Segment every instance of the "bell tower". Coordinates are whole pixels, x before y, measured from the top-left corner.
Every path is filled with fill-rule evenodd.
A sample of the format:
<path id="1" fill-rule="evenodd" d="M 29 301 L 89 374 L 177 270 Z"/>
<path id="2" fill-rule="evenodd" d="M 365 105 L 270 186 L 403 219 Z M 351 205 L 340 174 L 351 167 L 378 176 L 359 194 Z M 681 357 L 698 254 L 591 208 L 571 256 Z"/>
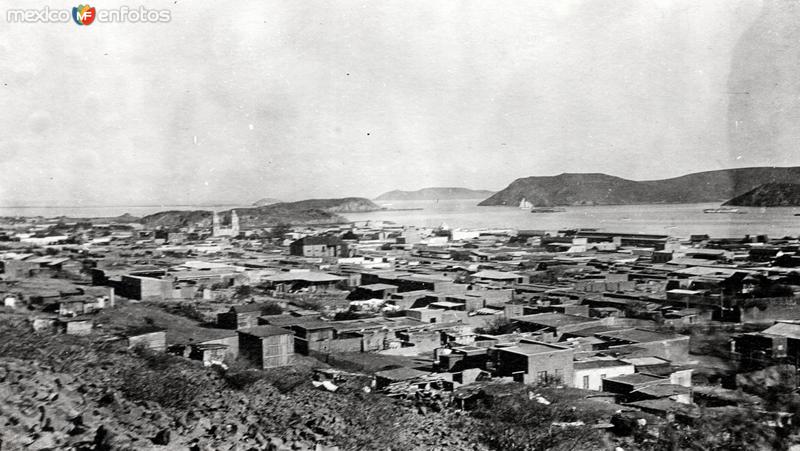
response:
<path id="1" fill-rule="evenodd" d="M 235 210 L 231 210 L 231 235 L 235 237 L 239 235 L 239 218 Z"/>
<path id="2" fill-rule="evenodd" d="M 213 236 L 217 236 L 219 235 L 221 222 L 218 214 L 215 210 L 213 213 L 212 226 L 212 234 Z"/>

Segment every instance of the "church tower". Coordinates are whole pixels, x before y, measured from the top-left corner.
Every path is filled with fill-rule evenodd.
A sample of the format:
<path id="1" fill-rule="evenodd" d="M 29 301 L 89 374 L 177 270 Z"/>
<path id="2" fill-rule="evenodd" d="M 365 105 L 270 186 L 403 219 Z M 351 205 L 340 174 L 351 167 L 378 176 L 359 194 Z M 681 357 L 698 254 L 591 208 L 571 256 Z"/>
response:
<path id="1" fill-rule="evenodd" d="M 235 237 L 239 235 L 239 219 L 237 214 L 235 210 L 231 210 L 231 236 Z"/>
<path id="2" fill-rule="evenodd" d="M 218 214 L 215 210 L 213 213 L 212 226 L 212 236 L 219 236 L 220 230 L 220 219 Z"/>

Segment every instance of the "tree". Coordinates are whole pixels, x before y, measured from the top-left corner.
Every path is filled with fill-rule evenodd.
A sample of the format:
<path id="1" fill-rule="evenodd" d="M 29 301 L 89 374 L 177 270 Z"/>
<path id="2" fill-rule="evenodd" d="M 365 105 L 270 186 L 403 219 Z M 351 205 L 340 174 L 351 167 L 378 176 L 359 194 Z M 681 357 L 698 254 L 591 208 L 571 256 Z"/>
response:
<path id="1" fill-rule="evenodd" d="M 476 328 L 475 333 L 479 334 L 496 335 L 500 335 L 513 332 L 515 324 L 507 318 L 498 316 L 487 322 L 485 326 Z"/>
<path id="2" fill-rule="evenodd" d="M 345 311 L 337 312 L 334 316 L 334 320 L 336 321 L 340 321 L 358 319 L 362 317 L 357 313 L 350 310 Z"/>
<path id="3" fill-rule="evenodd" d="M 648 312 L 647 307 L 647 302 L 633 300 L 627 302 L 624 309 L 626 317 L 637 318 L 635 317 L 640 317 Z"/>
<path id="4" fill-rule="evenodd" d="M 268 235 L 269 238 L 273 240 L 282 240 L 287 233 L 291 232 L 291 225 L 287 223 L 280 222 L 273 226 Z"/>
<path id="5" fill-rule="evenodd" d="M 239 300 L 243 299 L 248 298 L 252 295 L 252 287 L 249 285 L 240 285 L 235 288 L 234 298 Z"/>
<path id="6" fill-rule="evenodd" d="M 764 415 L 754 415 L 752 411 L 734 408 L 726 411 L 706 412 L 701 412 L 700 417 L 690 425 L 674 424 L 667 424 L 662 430 L 657 439 L 640 442 L 638 449 L 658 451 L 689 450 L 697 451 L 714 450 L 754 450 L 765 449 L 780 450 L 787 449 L 787 444 L 784 436 L 777 428 L 767 425 Z"/>
<path id="7" fill-rule="evenodd" d="M 559 397 L 560 391 L 550 391 L 547 397 L 552 403 L 546 406 L 524 393 L 515 393 L 509 396 L 499 396 L 494 398 L 491 403 L 479 406 L 473 414 L 479 420 L 478 433 L 481 441 L 491 449 L 516 451 L 561 450 L 591 450 L 608 449 L 599 432 L 587 425 L 572 427 L 558 427 L 554 423 L 582 421 L 588 425 L 603 416 L 589 410 L 583 409 L 578 410 L 564 397 Z M 524 391 L 528 392 L 532 387 L 524 385 Z"/>
<path id="8" fill-rule="evenodd" d="M 266 316 L 271 315 L 278 315 L 283 313 L 283 310 L 277 302 L 268 302 L 262 306 L 261 314 Z"/>

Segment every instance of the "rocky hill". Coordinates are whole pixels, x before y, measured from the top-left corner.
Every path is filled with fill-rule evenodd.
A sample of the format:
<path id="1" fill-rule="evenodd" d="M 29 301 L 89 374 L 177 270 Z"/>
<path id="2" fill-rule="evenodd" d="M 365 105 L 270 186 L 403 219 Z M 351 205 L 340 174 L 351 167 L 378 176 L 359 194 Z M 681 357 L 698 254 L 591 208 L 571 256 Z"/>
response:
<path id="1" fill-rule="evenodd" d="M 235 209 L 240 220 L 240 224 L 245 227 L 266 227 L 273 226 L 279 223 L 287 223 L 297 225 L 310 225 L 340 223 L 347 220 L 338 213 L 361 212 L 379 210 L 379 206 L 367 199 L 361 198 L 344 198 L 340 199 L 314 199 L 295 202 L 285 202 L 258 207 L 240 208 Z M 192 211 L 165 211 L 142 217 L 142 223 L 151 227 L 184 227 L 188 226 L 211 227 L 213 212 L 204 210 Z M 229 219 L 231 210 L 218 213 L 224 222 Z"/>
<path id="2" fill-rule="evenodd" d="M 444 412 L 435 416 L 419 414 L 415 409 L 378 394 L 363 392 L 362 387 L 369 384 L 369 376 L 341 385 L 335 394 L 314 387 L 311 382 L 312 363 L 296 362 L 294 366 L 263 371 L 240 367 L 226 371 L 174 356 L 126 348 L 125 344 L 101 335 L 82 337 L 31 332 L 29 323 L 22 318 L 9 320 L 0 316 L 0 389 L 3 399 L 0 415 L 0 442 L 3 450 L 178 450 L 201 449 L 295 450 L 396 449 L 488 449 L 484 446 L 470 446 L 476 439 L 469 422 L 463 431 L 450 426 L 465 421 L 456 413 Z"/>
<path id="3" fill-rule="evenodd" d="M 275 205 L 292 210 L 306 210 L 315 209 L 338 213 L 366 212 L 380 210 L 382 208 L 366 198 L 354 197 L 347 198 L 325 199 L 313 199 L 277 204 Z"/>
<path id="4" fill-rule="evenodd" d="M 769 183 L 790 183 L 800 179 L 800 167 L 755 167 L 702 172 L 669 179 L 645 181 L 636 181 L 599 173 L 565 173 L 557 176 L 520 178 L 514 181 L 507 187 L 479 204 L 483 206 L 500 205 L 517 206 L 523 197 L 536 206 L 575 205 L 609 205 L 632 204 L 721 202 L 745 193 L 762 184 Z"/>
<path id="5" fill-rule="evenodd" d="M 482 190 L 476 190 L 458 187 L 431 187 L 413 191 L 409 191 L 395 190 L 384 193 L 374 199 L 380 201 L 405 200 L 444 200 L 467 199 L 483 199 L 494 194 L 494 191 Z"/>
<path id="6" fill-rule="evenodd" d="M 195 210 L 189 211 L 169 210 L 148 215 L 141 218 L 142 224 L 153 227 L 186 227 L 191 226 L 210 227 L 212 220 L 212 212 L 205 210 Z"/>
<path id="7" fill-rule="evenodd" d="M 741 206 L 766 207 L 793 206 L 800 206 L 800 184 L 794 183 L 769 183 L 758 186 L 754 189 L 727 201 L 722 205 Z"/>

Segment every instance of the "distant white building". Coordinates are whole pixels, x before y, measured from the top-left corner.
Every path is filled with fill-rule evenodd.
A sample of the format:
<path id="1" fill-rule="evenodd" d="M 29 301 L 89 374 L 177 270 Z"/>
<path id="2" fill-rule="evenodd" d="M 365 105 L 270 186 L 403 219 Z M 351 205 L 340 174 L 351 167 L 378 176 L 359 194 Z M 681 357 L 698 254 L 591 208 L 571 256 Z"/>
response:
<path id="1" fill-rule="evenodd" d="M 216 237 L 225 236 L 234 237 L 238 236 L 240 232 L 239 223 L 239 219 L 237 213 L 232 209 L 231 216 L 230 227 L 222 227 L 220 218 L 216 210 L 213 214 L 213 219 L 212 223 L 213 229 L 213 236 Z"/>
<path id="2" fill-rule="evenodd" d="M 59 236 L 35 237 L 31 237 L 21 238 L 19 242 L 36 245 L 43 246 L 64 243 L 70 238 L 65 235 L 57 235 Z"/>

